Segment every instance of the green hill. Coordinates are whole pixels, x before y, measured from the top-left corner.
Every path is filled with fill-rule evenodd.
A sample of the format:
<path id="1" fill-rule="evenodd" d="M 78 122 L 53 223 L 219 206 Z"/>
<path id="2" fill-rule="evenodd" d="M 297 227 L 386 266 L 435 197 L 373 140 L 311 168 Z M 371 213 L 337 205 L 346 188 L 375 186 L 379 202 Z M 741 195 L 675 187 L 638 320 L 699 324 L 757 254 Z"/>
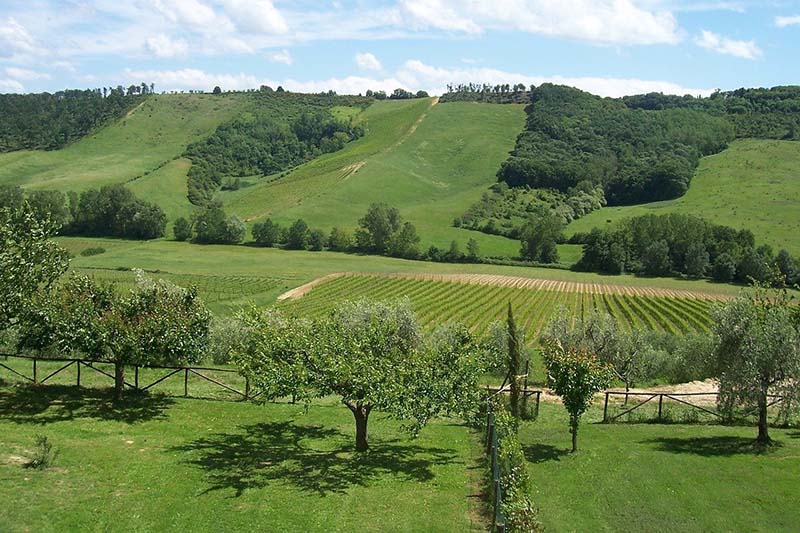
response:
<path id="1" fill-rule="evenodd" d="M 677 212 L 700 216 L 716 223 L 740 229 L 750 229 L 755 235 L 757 242 L 769 244 L 777 251 L 783 247 L 794 256 L 800 255 L 800 218 L 797 213 L 800 202 L 800 143 L 791 141 L 755 140 L 740 140 L 732 143 L 728 149 L 718 154 L 702 159 L 687 194 L 678 199 L 631 206 L 603 208 L 571 223 L 566 230 L 568 235 L 610 225 L 623 218 L 651 213 L 658 214 Z"/>

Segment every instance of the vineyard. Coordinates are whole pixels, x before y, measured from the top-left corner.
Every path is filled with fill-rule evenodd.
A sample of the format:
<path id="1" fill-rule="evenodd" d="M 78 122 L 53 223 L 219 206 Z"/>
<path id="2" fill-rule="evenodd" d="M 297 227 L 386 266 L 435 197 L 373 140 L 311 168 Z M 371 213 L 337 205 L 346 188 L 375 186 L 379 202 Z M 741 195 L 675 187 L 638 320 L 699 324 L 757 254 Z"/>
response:
<path id="1" fill-rule="evenodd" d="M 573 316 L 579 316 L 592 309 L 608 312 L 619 320 L 625 329 L 644 328 L 677 333 L 709 330 L 711 322 L 709 312 L 714 299 L 702 294 L 694 295 L 681 291 L 671 296 L 667 293 L 655 295 L 647 288 L 618 288 L 614 290 L 609 286 L 532 280 L 502 283 L 481 283 L 479 279 L 438 276 L 438 280 L 407 276 L 382 276 L 347 274 L 328 277 L 301 290 L 283 296 L 279 306 L 298 316 L 315 316 L 325 313 L 339 301 L 367 297 L 375 299 L 409 298 L 422 323 L 428 325 L 452 320 L 462 322 L 478 333 L 483 333 L 491 322 L 504 318 L 509 301 L 519 322 L 529 336 L 537 334 L 556 310 L 562 307 L 568 309 Z"/>

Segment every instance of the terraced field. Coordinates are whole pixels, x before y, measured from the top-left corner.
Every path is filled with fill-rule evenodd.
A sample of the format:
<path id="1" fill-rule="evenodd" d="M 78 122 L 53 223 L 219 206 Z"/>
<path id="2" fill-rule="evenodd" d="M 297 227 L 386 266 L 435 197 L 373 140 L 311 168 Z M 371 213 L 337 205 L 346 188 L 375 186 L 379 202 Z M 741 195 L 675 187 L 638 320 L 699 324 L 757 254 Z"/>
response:
<path id="1" fill-rule="evenodd" d="M 625 329 L 645 328 L 676 333 L 707 331 L 710 327 L 709 308 L 717 297 L 709 294 L 604 285 L 557 282 L 508 277 L 466 276 L 432 276 L 339 274 L 329 276 L 302 290 L 290 291 L 278 305 L 289 312 L 302 316 L 315 316 L 325 313 L 339 301 L 367 297 L 378 299 L 408 297 L 424 325 L 453 320 L 465 323 L 476 333 L 483 333 L 492 321 L 502 319 L 510 302 L 518 321 L 529 336 L 535 336 L 558 308 L 565 307 L 574 316 L 579 316 L 592 308 L 606 311 L 618 319 Z"/>

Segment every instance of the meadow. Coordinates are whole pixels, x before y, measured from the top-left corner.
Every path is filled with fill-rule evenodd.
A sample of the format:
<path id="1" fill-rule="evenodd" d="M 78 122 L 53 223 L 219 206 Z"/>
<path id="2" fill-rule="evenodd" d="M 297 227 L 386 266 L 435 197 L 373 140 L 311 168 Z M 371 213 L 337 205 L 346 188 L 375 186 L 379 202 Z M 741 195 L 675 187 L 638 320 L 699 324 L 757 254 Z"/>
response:
<path id="1" fill-rule="evenodd" d="M 797 206 L 800 201 L 800 177 L 797 170 L 800 165 L 800 146 L 797 142 L 747 139 L 733 142 L 728 149 L 718 154 L 703 158 L 686 195 L 674 200 L 632 206 L 603 208 L 571 223 L 566 230 L 567 235 L 590 231 L 595 227 L 605 227 L 625 217 L 676 212 L 695 215 L 716 223 L 740 229 L 751 229 L 757 242 L 771 245 L 776 253 L 782 247 L 795 256 L 800 254 L 800 242 L 797 238 L 800 227 L 800 219 L 797 215 Z"/>

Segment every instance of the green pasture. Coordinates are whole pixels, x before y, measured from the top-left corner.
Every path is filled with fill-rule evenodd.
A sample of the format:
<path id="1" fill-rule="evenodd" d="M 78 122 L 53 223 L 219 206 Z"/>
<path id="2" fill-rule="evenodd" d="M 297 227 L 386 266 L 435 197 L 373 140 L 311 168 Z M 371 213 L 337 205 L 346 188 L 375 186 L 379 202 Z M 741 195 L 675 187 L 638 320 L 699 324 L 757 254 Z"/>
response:
<path id="1" fill-rule="evenodd" d="M 754 233 L 757 243 L 771 244 L 776 252 L 783 247 L 796 256 L 800 254 L 800 218 L 797 207 L 800 203 L 800 143 L 787 141 L 761 140 L 740 140 L 732 143 L 728 149 L 718 154 L 702 159 L 686 195 L 678 199 L 633 206 L 603 208 L 568 225 L 567 233 L 587 232 L 596 227 L 606 227 L 625 217 L 676 212 L 690 214 L 739 229 L 749 229 Z"/>

